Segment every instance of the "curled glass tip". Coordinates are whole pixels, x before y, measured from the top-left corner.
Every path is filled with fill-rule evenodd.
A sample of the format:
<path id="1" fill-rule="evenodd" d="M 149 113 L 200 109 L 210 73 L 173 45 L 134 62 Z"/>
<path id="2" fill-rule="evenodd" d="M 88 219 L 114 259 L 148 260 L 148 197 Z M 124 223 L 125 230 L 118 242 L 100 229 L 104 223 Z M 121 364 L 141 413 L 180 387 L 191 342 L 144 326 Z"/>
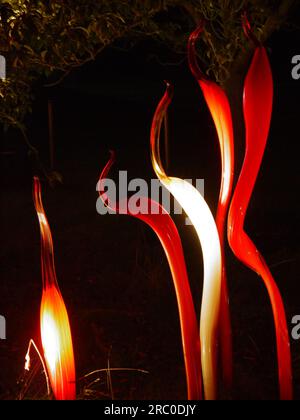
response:
<path id="1" fill-rule="evenodd" d="M 196 79 L 206 81 L 204 80 L 208 81 L 209 79 L 201 69 L 198 63 L 197 56 L 196 47 L 196 43 L 199 39 L 204 30 L 204 21 L 202 21 L 202 22 L 194 32 L 192 32 L 189 38 L 188 45 L 188 60 L 191 71 Z"/>
<path id="2" fill-rule="evenodd" d="M 242 15 L 242 24 L 244 32 L 247 38 L 252 41 L 255 47 L 257 47 L 261 46 L 261 42 L 258 39 L 254 33 L 253 28 L 248 18 L 247 12 L 244 12 Z"/>

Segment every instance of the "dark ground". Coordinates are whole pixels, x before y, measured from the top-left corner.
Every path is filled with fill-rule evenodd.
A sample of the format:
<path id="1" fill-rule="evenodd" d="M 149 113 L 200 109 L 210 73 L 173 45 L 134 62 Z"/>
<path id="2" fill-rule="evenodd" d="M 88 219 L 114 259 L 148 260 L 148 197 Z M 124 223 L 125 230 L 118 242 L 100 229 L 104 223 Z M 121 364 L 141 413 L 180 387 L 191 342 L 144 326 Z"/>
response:
<path id="1" fill-rule="evenodd" d="M 73 331 L 78 378 L 95 369 L 106 368 L 109 361 L 111 367 L 147 369 L 150 375 L 133 372 L 112 375 L 115 398 L 152 399 L 184 399 L 186 395 L 176 302 L 169 270 L 161 247 L 155 235 L 141 222 L 126 216 L 99 216 L 96 212 L 96 182 L 108 156 L 108 150 L 114 147 L 119 158 L 117 169 L 128 170 L 130 178 L 154 178 L 149 155 L 149 131 L 153 112 L 164 90 L 163 79 L 168 78 L 174 82 L 176 94 L 170 115 L 171 137 L 171 174 L 187 178 L 205 178 L 206 200 L 215 212 L 220 181 L 218 144 L 212 123 L 198 89 L 185 63 L 176 67 L 162 67 L 154 61 L 147 61 L 142 47 L 129 53 L 108 51 L 94 64 L 69 77 L 60 88 L 41 91 L 32 116 L 29 121 L 31 141 L 40 149 L 43 161 L 48 163 L 47 140 L 47 96 L 53 100 L 55 117 L 55 169 L 63 175 L 63 184 L 52 189 L 44 183 L 43 190 L 44 203 L 53 234 L 59 283 L 68 308 Z M 270 52 L 274 71 L 276 96 L 271 133 L 262 169 L 249 210 L 247 229 L 268 262 L 283 295 L 289 321 L 300 312 L 299 265 L 300 261 L 299 230 L 299 107 L 300 81 L 295 81 L 290 77 L 292 56 L 300 52 L 293 34 L 288 34 L 282 44 L 275 36 Z M 32 173 L 25 148 L 16 133 L 9 133 L 2 142 L 1 151 L 13 151 L 13 155 L 1 154 L 1 185 L 0 314 L 7 318 L 7 341 L 0 341 L 0 397 L 14 399 L 18 392 L 17 380 L 22 375 L 24 358 L 29 338 L 39 338 L 39 307 L 41 292 L 38 225 L 31 197 Z M 274 399 L 278 398 L 274 331 L 269 301 L 261 280 L 237 261 L 228 249 L 227 261 L 234 337 L 235 399 Z M 197 312 L 200 308 L 202 267 L 195 235 L 191 227 L 185 227 L 178 215 L 176 220 L 183 240 Z M 292 346 L 296 394 L 300 399 L 300 343 L 293 341 Z M 99 389 L 106 392 L 104 383 Z"/>

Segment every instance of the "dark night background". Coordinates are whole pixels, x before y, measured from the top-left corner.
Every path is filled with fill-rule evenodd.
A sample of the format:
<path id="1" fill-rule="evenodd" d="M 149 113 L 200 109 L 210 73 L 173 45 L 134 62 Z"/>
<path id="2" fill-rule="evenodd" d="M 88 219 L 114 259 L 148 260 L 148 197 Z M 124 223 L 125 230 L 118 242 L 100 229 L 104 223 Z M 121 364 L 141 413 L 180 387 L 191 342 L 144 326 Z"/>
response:
<path id="1" fill-rule="evenodd" d="M 109 148 L 117 150 L 118 162 L 115 170 L 129 170 L 129 178 L 154 178 L 149 151 L 149 132 L 154 110 L 164 91 L 164 78 L 173 81 L 175 88 L 175 96 L 170 112 L 170 174 L 185 178 L 205 178 L 205 198 L 215 213 L 220 181 L 220 163 L 218 143 L 213 124 L 198 86 L 190 72 L 186 60 L 177 65 L 163 65 L 159 62 L 174 59 L 164 47 L 146 40 L 127 52 L 117 48 L 107 49 L 96 61 L 73 73 L 58 87 L 49 89 L 36 86 L 37 97 L 32 115 L 28 119 L 30 139 L 39 150 L 43 161 L 49 164 L 47 113 L 47 100 L 52 99 L 54 107 L 55 168 L 63 177 L 63 183 L 53 189 L 43 183 L 43 197 L 54 240 L 57 276 L 68 309 L 73 331 L 78 378 L 93 370 L 107 367 L 108 359 L 111 367 L 147 369 L 149 376 L 132 371 L 112 375 L 115 397 L 125 399 L 185 399 L 186 393 L 176 301 L 168 266 L 158 239 L 143 223 L 127 216 L 101 216 L 96 213 L 96 184 L 99 173 L 107 161 Z M 300 314 L 299 241 L 299 126 L 300 81 L 291 79 L 292 57 L 300 53 L 300 31 L 282 31 L 269 39 L 268 46 L 275 81 L 275 103 L 271 130 L 265 156 L 247 219 L 247 230 L 268 262 L 284 298 L 289 324 L 294 315 Z M 7 318 L 7 340 L 0 342 L 0 397 L 9 398 L 17 396 L 28 342 L 31 337 L 39 341 L 39 307 L 41 294 L 40 243 L 38 224 L 31 197 L 32 171 L 26 148 L 16 132 L 8 132 L 1 140 L 0 189 L 1 193 L 0 218 L 1 245 L 0 254 L 0 313 Z M 269 300 L 261 279 L 238 262 L 228 248 L 227 262 L 233 327 L 235 382 L 233 397 L 237 399 L 278 399 L 274 328 Z M 202 282 L 202 263 L 198 256 L 199 250 L 193 228 L 184 226 L 182 217 L 175 216 L 182 237 L 196 306 L 199 314 Z M 300 342 L 292 341 L 296 398 L 300 399 Z M 238 143 L 239 155 L 244 146 Z M 237 161 L 237 174 L 242 162 Z M 100 391 L 106 392 L 105 381 Z"/>

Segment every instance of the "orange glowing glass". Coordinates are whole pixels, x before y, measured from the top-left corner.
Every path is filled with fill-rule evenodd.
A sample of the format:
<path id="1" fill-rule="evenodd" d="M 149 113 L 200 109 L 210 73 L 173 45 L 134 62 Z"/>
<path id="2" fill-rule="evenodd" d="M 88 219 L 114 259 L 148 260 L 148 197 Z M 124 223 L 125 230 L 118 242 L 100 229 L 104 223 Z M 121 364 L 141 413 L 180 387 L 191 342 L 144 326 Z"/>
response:
<path id="1" fill-rule="evenodd" d="M 35 176 L 34 180 L 33 193 L 34 202 L 39 222 L 41 237 L 41 262 L 43 286 L 42 298 L 40 310 L 40 320 L 41 336 L 44 356 L 51 385 L 54 395 L 57 400 L 74 400 L 76 396 L 75 373 L 75 367 L 71 331 L 67 312 L 64 301 L 59 289 L 55 272 L 54 255 L 52 237 L 50 229 L 43 206 L 41 196 L 41 187 L 39 179 Z"/>
<path id="2" fill-rule="evenodd" d="M 188 55 L 190 68 L 194 76 L 197 80 L 200 86 L 214 122 L 218 136 L 221 154 L 222 170 L 220 193 L 216 221 L 219 234 L 222 252 L 222 279 L 221 300 L 219 330 L 223 376 L 224 383 L 229 390 L 232 386 L 232 335 L 226 272 L 225 257 L 225 228 L 227 220 L 227 215 L 232 192 L 234 172 L 234 140 L 231 110 L 227 96 L 223 89 L 215 83 L 207 79 L 201 70 L 198 65 L 195 45 L 200 35 L 203 31 L 203 25 L 202 25 L 192 33 L 189 39 L 188 48 Z"/>
<path id="3" fill-rule="evenodd" d="M 246 130 L 246 151 L 243 165 L 230 208 L 228 220 L 228 237 L 230 245 L 235 255 L 247 266 L 261 276 L 269 295 L 272 307 L 276 332 L 280 397 L 284 400 L 292 399 L 293 392 L 292 381 L 290 343 L 284 305 L 279 289 L 265 261 L 250 238 L 244 230 L 244 225 L 248 207 L 251 198 L 266 146 L 271 120 L 273 101 L 273 81 L 271 68 L 265 48 L 261 46 L 254 36 L 248 21 L 244 20 L 244 27 L 246 34 L 255 42 L 256 48 L 244 85 L 244 100 L 243 104 Z"/>
<path id="4" fill-rule="evenodd" d="M 176 226 L 168 213 L 160 204 L 153 200 L 146 197 L 141 197 L 141 208 L 148 209 L 147 214 L 141 213 L 134 214 L 130 212 L 127 200 L 114 204 L 104 191 L 103 182 L 108 176 L 110 170 L 115 160 L 115 154 L 111 151 L 111 157 L 101 174 L 97 189 L 101 199 L 112 210 L 117 213 L 122 209 L 122 214 L 130 215 L 141 220 L 150 226 L 159 238 L 164 250 L 169 264 L 173 279 L 178 305 L 180 321 L 183 352 L 185 367 L 188 395 L 188 399 L 193 400 L 202 400 L 202 382 L 201 371 L 200 344 L 197 320 L 192 296 L 189 283 L 182 245 Z"/>

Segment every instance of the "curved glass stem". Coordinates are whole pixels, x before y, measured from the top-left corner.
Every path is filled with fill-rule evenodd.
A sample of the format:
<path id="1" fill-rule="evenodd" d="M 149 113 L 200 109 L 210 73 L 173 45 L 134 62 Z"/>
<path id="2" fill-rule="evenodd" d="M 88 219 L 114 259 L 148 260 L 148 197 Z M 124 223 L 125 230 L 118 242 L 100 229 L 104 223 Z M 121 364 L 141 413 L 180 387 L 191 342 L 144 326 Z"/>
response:
<path id="1" fill-rule="evenodd" d="M 253 59 L 245 81 L 244 90 L 244 113 L 246 128 L 246 153 L 240 176 L 235 190 L 230 208 L 228 220 L 228 237 L 231 248 L 237 257 L 246 265 L 260 275 L 267 289 L 271 301 L 276 331 L 280 395 L 281 399 L 291 399 L 293 394 L 292 385 L 291 357 L 289 335 L 283 301 L 276 283 L 266 263 L 254 244 L 244 230 L 244 225 L 248 207 L 251 198 L 266 146 L 271 120 L 273 100 L 273 82 L 271 68 L 265 48 L 259 46 L 255 51 Z"/>
<path id="2" fill-rule="evenodd" d="M 50 229 L 43 206 L 41 196 L 41 187 L 39 179 L 34 177 L 33 196 L 35 207 L 38 217 L 41 236 L 41 260 L 43 287 L 42 297 L 40 311 L 40 325 L 43 350 L 51 385 L 54 395 L 57 400 L 74 400 L 76 396 L 75 371 L 75 366 L 71 332 L 68 316 L 64 301 L 59 289 L 56 277 L 54 261 L 53 244 L 52 237 Z"/>
<path id="3" fill-rule="evenodd" d="M 226 271 L 225 256 L 225 228 L 227 220 L 227 215 L 232 193 L 234 173 L 234 140 L 232 118 L 229 102 L 225 92 L 215 83 L 207 79 L 199 68 L 196 55 L 195 44 L 203 30 L 203 25 L 202 25 L 191 34 L 188 45 L 188 53 L 190 69 L 197 80 L 202 91 L 215 125 L 219 141 L 222 167 L 221 184 L 216 221 L 221 244 L 222 254 L 222 279 L 221 302 L 219 329 L 223 377 L 224 384 L 229 391 L 232 387 L 233 368 L 232 351 L 232 334 Z"/>
<path id="4" fill-rule="evenodd" d="M 127 201 L 118 203 L 113 203 L 108 195 L 104 192 L 103 183 L 104 179 L 108 177 L 109 172 L 115 160 L 115 154 L 111 151 L 111 157 L 101 174 L 98 186 L 101 200 L 114 212 L 118 213 L 120 208 L 127 209 L 126 214 L 137 218 L 148 224 L 157 235 L 164 249 L 171 271 L 174 284 L 179 312 L 182 342 L 186 374 L 188 397 L 191 400 L 198 400 L 202 399 L 202 384 L 200 354 L 200 344 L 197 321 L 194 305 L 189 283 L 183 251 L 182 244 L 176 227 L 172 219 L 162 206 L 155 201 L 145 197 L 141 197 L 141 208 L 149 210 L 145 214 L 139 213 L 135 214 L 131 213 Z"/>
<path id="5" fill-rule="evenodd" d="M 216 399 L 217 395 L 217 369 L 216 358 L 217 348 L 217 329 L 219 317 L 221 285 L 221 251 L 220 242 L 216 225 L 209 208 L 207 204 L 199 192 L 189 183 L 181 179 L 167 176 L 161 163 L 160 152 L 160 134 L 162 122 L 171 100 L 173 91 L 172 85 L 168 84 L 166 93 L 158 106 L 153 119 L 151 134 L 151 155 L 153 167 L 162 184 L 166 187 L 179 203 L 190 219 L 196 231 L 202 249 L 204 266 L 204 279 L 202 303 L 200 322 L 200 332 L 201 352 L 202 370 L 205 399 Z"/>
<path id="6" fill-rule="evenodd" d="M 253 43 L 255 47 L 260 47 L 261 45 L 260 41 L 259 41 L 254 33 L 253 29 L 251 25 L 246 12 L 244 12 L 242 16 L 242 23 L 244 32 L 247 38 Z"/>

